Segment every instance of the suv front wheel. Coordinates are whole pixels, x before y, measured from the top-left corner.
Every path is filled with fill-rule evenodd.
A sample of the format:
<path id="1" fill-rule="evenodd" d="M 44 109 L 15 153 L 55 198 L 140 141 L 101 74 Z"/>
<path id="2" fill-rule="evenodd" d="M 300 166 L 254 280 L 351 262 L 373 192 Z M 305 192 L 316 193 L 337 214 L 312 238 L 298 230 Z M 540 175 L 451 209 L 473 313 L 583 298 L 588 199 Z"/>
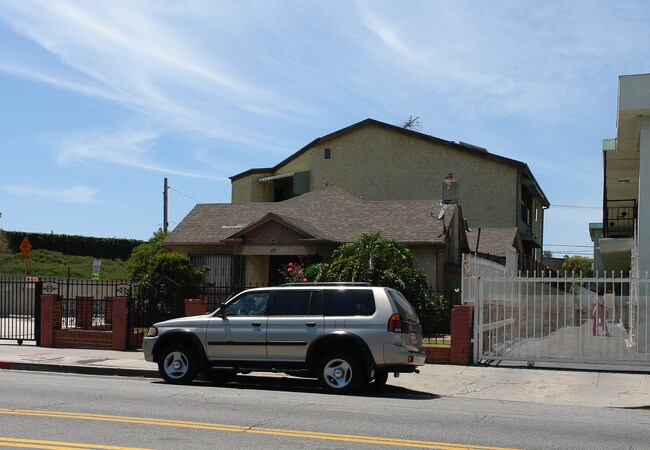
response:
<path id="1" fill-rule="evenodd" d="M 333 393 L 348 394 L 354 392 L 360 385 L 364 376 L 362 368 L 356 357 L 346 352 L 333 352 L 321 359 L 318 368 L 318 379 L 322 388 L 328 392 Z"/>
<path id="2" fill-rule="evenodd" d="M 166 382 L 174 384 L 188 384 L 192 382 L 198 373 L 198 361 L 193 349 L 185 345 L 173 345 L 166 348 L 162 351 L 158 360 L 159 373 Z"/>

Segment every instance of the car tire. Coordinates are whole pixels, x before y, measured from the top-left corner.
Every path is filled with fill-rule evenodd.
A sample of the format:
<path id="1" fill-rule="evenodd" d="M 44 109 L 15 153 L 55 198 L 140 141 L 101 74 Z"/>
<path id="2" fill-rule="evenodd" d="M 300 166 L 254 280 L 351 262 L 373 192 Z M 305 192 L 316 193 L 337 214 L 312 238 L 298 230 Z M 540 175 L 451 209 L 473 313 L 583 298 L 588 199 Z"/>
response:
<path id="1" fill-rule="evenodd" d="M 321 359 L 318 366 L 318 379 L 321 386 L 324 390 L 330 393 L 349 394 L 355 392 L 362 382 L 365 377 L 361 365 L 356 357 L 346 352 L 333 352 Z"/>
<path id="2" fill-rule="evenodd" d="M 368 390 L 373 391 L 378 391 L 384 388 L 387 382 L 389 376 L 389 372 L 385 370 L 381 369 L 376 369 L 373 379 L 370 380 L 367 385 Z"/>
<path id="3" fill-rule="evenodd" d="M 186 345 L 173 345 L 164 349 L 158 360 L 158 366 L 160 375 L 167 383 L 176 384 L 188 384 L 192 382 L 198 373 L 199 369 L 198 361 L 194 350 L 190 347 Z"/>

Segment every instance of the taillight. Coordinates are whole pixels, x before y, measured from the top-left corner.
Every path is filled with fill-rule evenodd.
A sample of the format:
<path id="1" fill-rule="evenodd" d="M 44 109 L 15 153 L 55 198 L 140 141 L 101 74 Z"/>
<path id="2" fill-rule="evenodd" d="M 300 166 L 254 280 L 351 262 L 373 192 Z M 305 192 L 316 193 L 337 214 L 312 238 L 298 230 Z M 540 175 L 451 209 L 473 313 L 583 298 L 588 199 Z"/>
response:
<path id="1" fill-rule="evenodd" d="M 399 314 L 393 314 L 390 318 L 388 322 L 387 330 L 390 332 L 401 333 L 402 331 L 402 325 L 401 318 Z"/>

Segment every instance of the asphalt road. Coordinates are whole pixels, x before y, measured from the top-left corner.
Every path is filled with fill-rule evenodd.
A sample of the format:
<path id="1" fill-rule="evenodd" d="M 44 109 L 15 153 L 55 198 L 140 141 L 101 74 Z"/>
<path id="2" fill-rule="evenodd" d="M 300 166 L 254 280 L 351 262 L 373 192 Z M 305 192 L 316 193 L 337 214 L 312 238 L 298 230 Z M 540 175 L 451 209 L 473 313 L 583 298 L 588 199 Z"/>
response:
<path id="1" fill-rule="evenodd" d="M 189 386 L 172 386 L 155 379 L 95 376 L 2 370 L 0 374 L 0 447 L 26 446 L 36 448 L 79 448 L 105 448 L 109 446 L 135 448 L 275 448 L 292 449 L 340 448 L 345 449 L 393 448 L 532 448 L 647 449 L 650 442 L 650 410 L 625 409 L 546 405 L 521 402 L 443 398 L 391 386 L 384 393 L 341 396 L 323 394 L 313 380 L 244 377 L 241 382 L 218 387 L 201 381 Z"/>

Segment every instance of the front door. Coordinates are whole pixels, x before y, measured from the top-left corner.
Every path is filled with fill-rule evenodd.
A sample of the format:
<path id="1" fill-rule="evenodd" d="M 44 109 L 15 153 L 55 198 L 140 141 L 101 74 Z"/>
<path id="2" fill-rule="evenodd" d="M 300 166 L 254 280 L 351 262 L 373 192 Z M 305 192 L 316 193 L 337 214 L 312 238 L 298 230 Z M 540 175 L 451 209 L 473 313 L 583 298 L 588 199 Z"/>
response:
<path id="1" fill-rule="evenodd" d="M 206 332 L 206 337 L 208 358 L 212 360 L 262 360 L 266 358 L 266 342 L 268 315 L 267 308 L 271 292 L 256 291 L 241 295 L 226 305 L 226 317 L 217 314 L 209 320 Z"/>

